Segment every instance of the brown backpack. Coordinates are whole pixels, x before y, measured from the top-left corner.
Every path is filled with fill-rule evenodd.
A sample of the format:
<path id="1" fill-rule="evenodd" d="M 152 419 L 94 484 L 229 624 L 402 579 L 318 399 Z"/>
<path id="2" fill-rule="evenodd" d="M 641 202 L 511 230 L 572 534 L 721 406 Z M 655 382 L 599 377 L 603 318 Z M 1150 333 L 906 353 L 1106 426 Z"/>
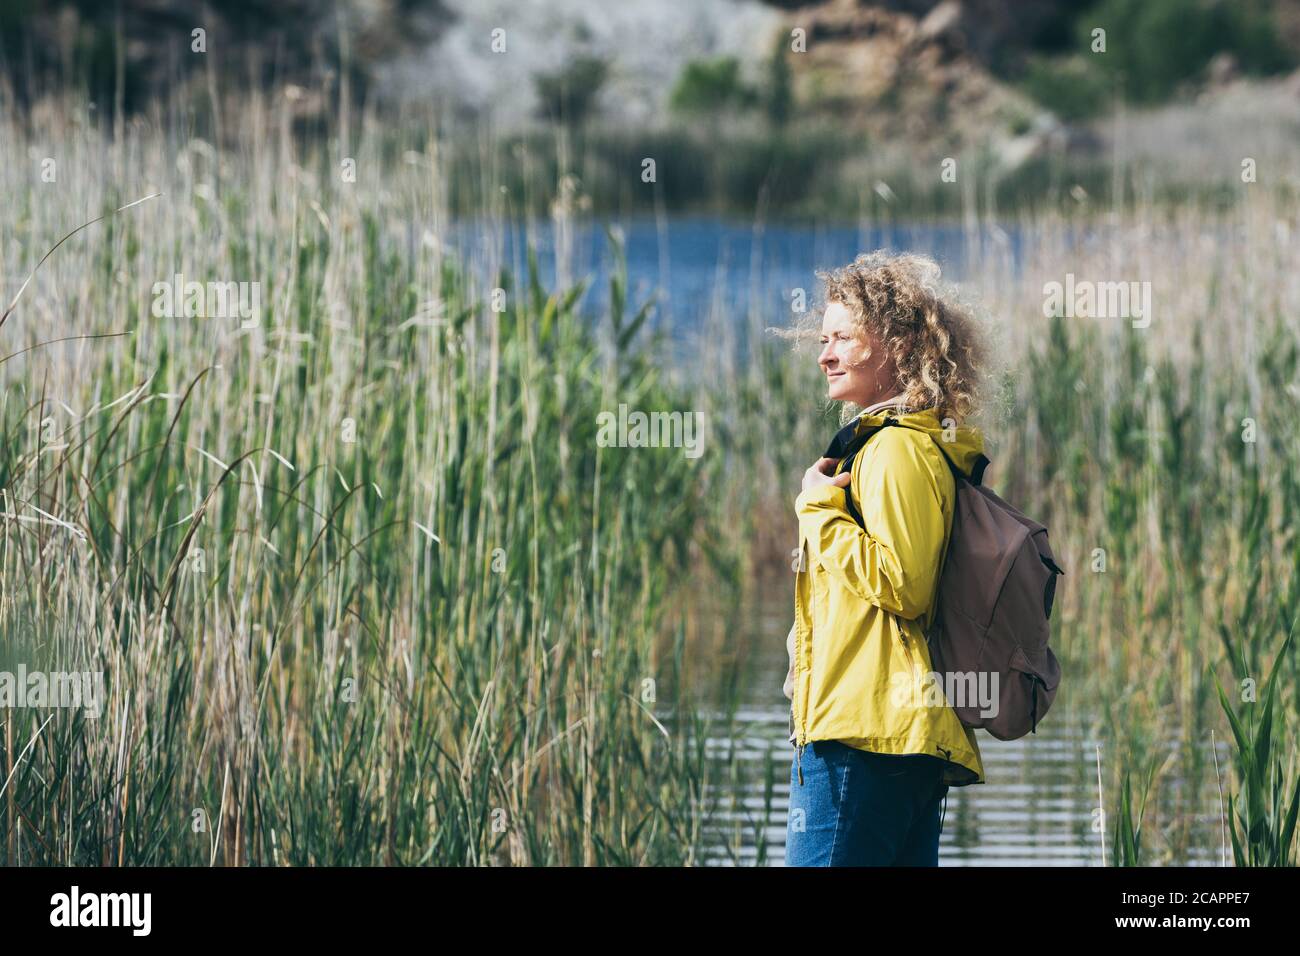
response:
<path id="1" fill-rule="evenodd" d="M 1057 575 L 1063 575 L 1049 547 L 1047 527 L 1020 513 L 980 483 L 987 460 L 981 456 L 980 465 L 968 480 L 936 440 L 955 480 L 955 510 L 950 538 L 940 574 L 934 617 L 925 631 L 935 672 L 942 677 L 946 697 L 965 727 L 982 728 L 998 739 L 1013 740 L 1032 732 L 1054 702 L 1062 670 L 1048 643 Z M 853 458 L 880 427 L 854 432 L 855 422 L 838 434 L 825 455 L 840 459 L 837 472 L 848 470 Z M 854 520 L 866 529 L 847 487 L 847 507 Z M 881 427 L 901 424 L 891 415 Z M 980 701 L 992 698 L 987 709 Z"/>

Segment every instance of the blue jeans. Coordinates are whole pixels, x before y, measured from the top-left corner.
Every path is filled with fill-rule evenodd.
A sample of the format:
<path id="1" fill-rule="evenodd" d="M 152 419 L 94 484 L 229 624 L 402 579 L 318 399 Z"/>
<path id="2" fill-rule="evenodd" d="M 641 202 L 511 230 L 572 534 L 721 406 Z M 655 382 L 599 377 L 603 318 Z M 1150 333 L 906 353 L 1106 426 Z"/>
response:
<path id="1" fill-rule="evenodd" d="M 786 866 L 937 866 L 941 821 L 940 810 L 949 788 L 941 782 L 945 761 L 927 754 L 892 755 L 859 750 L 837 741 L 812 741 L 792 763 L 790 809 L 787 825 Z M 798 782 L 801 763 L 803 783 Z"/>

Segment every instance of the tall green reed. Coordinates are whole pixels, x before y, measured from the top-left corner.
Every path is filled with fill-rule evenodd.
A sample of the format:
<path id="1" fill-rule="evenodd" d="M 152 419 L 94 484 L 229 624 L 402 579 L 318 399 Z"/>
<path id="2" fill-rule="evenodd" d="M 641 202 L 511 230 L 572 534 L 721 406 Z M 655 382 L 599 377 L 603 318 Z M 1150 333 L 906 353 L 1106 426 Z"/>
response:
<path id="1" fill-rule="evenodd" d="M 298 143 L 269 124 L 233 151 L 183 144 L 174 164 L 157 133 L 110 142 L 94 129 L 63 132 L 71 156 L 146 154 L 167 195 L 163 213 L 118 221 L 64 249 L 5 331 L 16 352 L 44 315 L 58 328 L 131 332 L 74 354 L 41 347 L 8 366 L 0 474 L 13 512 L 55 515 L 69 527 L 9 522 L 0 543 L 0 628 L 43 660 L 104 671 L 110 706 L 96 721 L 76 712 L 5 711 L 5 851 L 10 862 L 67 864 L 691 863 L 708 808 L 701 798 L 709 770 L 684 684 L 681 628 L 667 626 L 675 594 L 710 563 L 698 546 L 709 530 L 710 459 L 688 460 L 679 449 L 600 448 L 596 416 L 624 402 L 635 408 L 692 410 L 698 393 L 663 378 L 642 329 L 647 308 L 626 302 L 626 278 L 616 269 L 598 325 L 583 313 L 581 285 L 548 290 L 534 266 L 520 274 L 499 259 L 485 284 L 481 265 L 449 255 L 424 223 L 429 210 L 409 197 L 428 167 L 390 169 L 356 191 L 288 161 Z M 180 271 L 195 280 L 256 278 L 264 283 L 265 320 L 249 331 L 205 320 L 150 317 L 146 289 Z M 31 195 L 8 228 L 29 251 L 5 266 L 27 266 L 52 215 Z M 114 202 L 96 183 L 78 183 L 50 196 L 59 212 Z"/>

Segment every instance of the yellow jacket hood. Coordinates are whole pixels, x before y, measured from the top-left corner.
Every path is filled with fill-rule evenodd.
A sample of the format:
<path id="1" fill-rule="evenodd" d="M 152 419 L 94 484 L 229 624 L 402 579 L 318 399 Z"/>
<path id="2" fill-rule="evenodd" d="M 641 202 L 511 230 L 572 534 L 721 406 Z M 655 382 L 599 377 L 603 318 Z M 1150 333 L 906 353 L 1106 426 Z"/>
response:
<path id="1" fill-rule="evenodd" d="M 952 466 L 973 483 L 980 484 L 988 460 L 984 453 L 983 435 L 978 428 L 956 424 L 950 419 L 941 420 L 935 407 L 914 411 L 901 411 L 891 408 L 864 412 L 839 431 L 825 453 L 825 457 L 842 458 L 845 448 L 853 441 L 882 427 L 888 418 L 896 424 L 927 434 L 944 454 Z"/>

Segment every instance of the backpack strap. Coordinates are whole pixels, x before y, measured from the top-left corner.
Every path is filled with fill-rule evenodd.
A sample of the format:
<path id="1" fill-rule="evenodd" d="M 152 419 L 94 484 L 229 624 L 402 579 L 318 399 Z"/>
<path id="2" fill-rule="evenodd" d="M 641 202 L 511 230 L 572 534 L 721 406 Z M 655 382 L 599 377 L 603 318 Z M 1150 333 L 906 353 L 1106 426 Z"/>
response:
<path id="1" fill-rule="evenodd" d="M 849 471 L 856 455 L 881 428 L 899 424 L 892 414 L 886 414 L 883 424 L 877 426 L 861 427 L 861 416 L 839 430 L 833 438 L 822 456 L 839 460 L 835 475 Z M 984 472 L 991 462 L 982 452 L 977 456 L 969 477 L 959 469 L 944 448 L 942 442 L 934 441 L 955 480 L 966 481 L 975 486 L 981 485 Z M 853 500 L 850 485 L 845 490 L 846 508 L 855 521 L 866 530 L 861 514 Z M 869 407 L 864 414 L 873 412 L 892 404 L 898 408 L 896 400 L 891 400 Z"/>
<path id="2" fill-rule="evenodd" d="M 874 436 L 881 428 L 898 424 L 892 416 L 887 416 L 881 425 L 859 428 L 860 420 L 856 419 L 838 431 L 822 456 L 839 460 L 835 475 L 850 471 L 854 459 L 870 438 Z M 865 524 L 862 516 L 854 501 L 850 484 L 844 488 L 846 509 L 855 522 L 865 530 Z"/>

